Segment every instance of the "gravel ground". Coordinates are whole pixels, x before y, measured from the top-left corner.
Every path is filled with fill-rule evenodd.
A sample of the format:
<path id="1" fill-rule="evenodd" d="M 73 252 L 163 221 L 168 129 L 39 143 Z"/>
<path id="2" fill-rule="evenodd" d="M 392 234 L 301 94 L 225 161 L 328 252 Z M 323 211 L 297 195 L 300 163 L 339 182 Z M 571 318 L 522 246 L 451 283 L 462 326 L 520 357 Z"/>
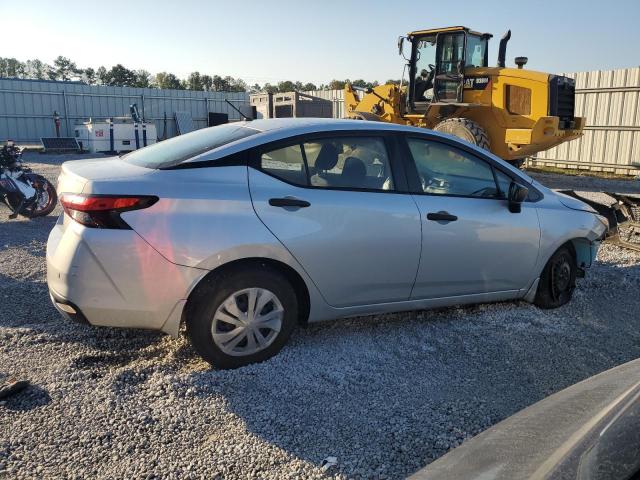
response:
<path id="1" fill-rule="evenodd" d="M 637 314 L 640 283 L 640 254 L 604 244 L 595 266 L 580 283 L 572 302 L 559 310 L 543 311 L 523 302 L 388 315 L 318 324 L 297 331 L 281 353 L 269 361 L 233 371 L 211 371 L 184 341 L 152 332 L 88 327 L 64 321 L 49 303 L 45 280 L 45 243 L 57 211 L 46 219 L 7 221 L 7 210 L 0 209 L 0 374 L 30 379 L 34 385 L 0 404 L 0 478 L 88 478 L 403 478 L 487 427 L 546 396 L 587 377 L 640 356 L 640 318 Z M 55 179 L 61 158 L 31 155 L 34 170 Z M 337 465 L 322 469 L 324 458 L 337 457 Z"/>

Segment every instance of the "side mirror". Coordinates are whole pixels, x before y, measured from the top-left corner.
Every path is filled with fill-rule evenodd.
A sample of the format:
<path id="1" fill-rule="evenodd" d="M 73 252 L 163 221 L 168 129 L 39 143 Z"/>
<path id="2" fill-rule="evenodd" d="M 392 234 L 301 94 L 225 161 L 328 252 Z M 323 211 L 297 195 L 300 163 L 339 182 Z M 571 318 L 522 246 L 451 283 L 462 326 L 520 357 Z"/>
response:
<path id="1" fill-rule="evenodd" d="M 528 196 L 528 188 L 525 187 L 515 182 L 511 182 L 508 193 L 508 201 L 509 211 L 512 213 L 521 213 L 521 205 Z"/>
<path id="2" fill-rule="evenodd" d="M 398 51 L 399 55 L 405 56 L 403 54 L 403 49 L 405 37 L 404 36 L 400 36 L 399 35 L 397 44 L 398 46 Z"/>

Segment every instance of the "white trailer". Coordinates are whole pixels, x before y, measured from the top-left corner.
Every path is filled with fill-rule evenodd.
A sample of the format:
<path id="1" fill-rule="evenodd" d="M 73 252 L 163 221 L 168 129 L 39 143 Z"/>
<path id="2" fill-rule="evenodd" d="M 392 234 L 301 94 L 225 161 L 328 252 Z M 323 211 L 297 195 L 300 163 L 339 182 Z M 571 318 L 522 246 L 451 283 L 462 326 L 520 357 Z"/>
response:
<path id="1" fill-rule="evenodd" d="M 130 118 L 112 118 L 106 120 L 86 122 L 75 126 L 75 137 L 82 149 L 91 153 L 102 152 L 123 152 L 135 150 L 157 142 L 157 135 L 155 123 L 143 122 L 136 123 Z"/>

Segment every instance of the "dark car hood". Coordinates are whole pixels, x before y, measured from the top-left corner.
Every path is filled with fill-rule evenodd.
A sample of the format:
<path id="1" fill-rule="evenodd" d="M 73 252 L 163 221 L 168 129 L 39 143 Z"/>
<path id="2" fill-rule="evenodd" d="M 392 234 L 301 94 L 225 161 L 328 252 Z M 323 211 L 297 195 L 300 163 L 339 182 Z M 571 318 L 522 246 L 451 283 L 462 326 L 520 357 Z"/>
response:
<path id="1" fill-rule="evenodd" d="M 450 480 L 488 480 L 584 478 L 604 480 L 609 479 L 625 479 L 640 469 L 640 358 L 597 375 L 559 392 L 517 413 L 466 442 L 410 477 L 415 480 Z"/>

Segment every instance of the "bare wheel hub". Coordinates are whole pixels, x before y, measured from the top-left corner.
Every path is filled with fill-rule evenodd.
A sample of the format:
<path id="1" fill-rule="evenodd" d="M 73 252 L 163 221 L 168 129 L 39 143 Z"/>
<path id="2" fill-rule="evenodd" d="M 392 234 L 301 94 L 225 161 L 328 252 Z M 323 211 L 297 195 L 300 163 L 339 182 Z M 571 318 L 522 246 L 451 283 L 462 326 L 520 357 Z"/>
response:
<path id="1" fill-rule="evenodd" d="M 552 269 L 552 290 L 555 298 L 558 298 L 559 296 L 570 288 L 571 274 L 571 267 L 567 259 L 563 257 L 553 264 Z"/>
<path id="2" fill-rule="evenodd" d="M 251 355 L 270 346 L 279 334 L 282 325 L 284 310 L 280 301 L 275 294 L 268 290 L 260 288 L 249 288 L 235 292 L 222 302 L 214 314 L 211 330 L 212 337 L 215 343 L 224 353 L 234 356 L 242 356 Z"/>

